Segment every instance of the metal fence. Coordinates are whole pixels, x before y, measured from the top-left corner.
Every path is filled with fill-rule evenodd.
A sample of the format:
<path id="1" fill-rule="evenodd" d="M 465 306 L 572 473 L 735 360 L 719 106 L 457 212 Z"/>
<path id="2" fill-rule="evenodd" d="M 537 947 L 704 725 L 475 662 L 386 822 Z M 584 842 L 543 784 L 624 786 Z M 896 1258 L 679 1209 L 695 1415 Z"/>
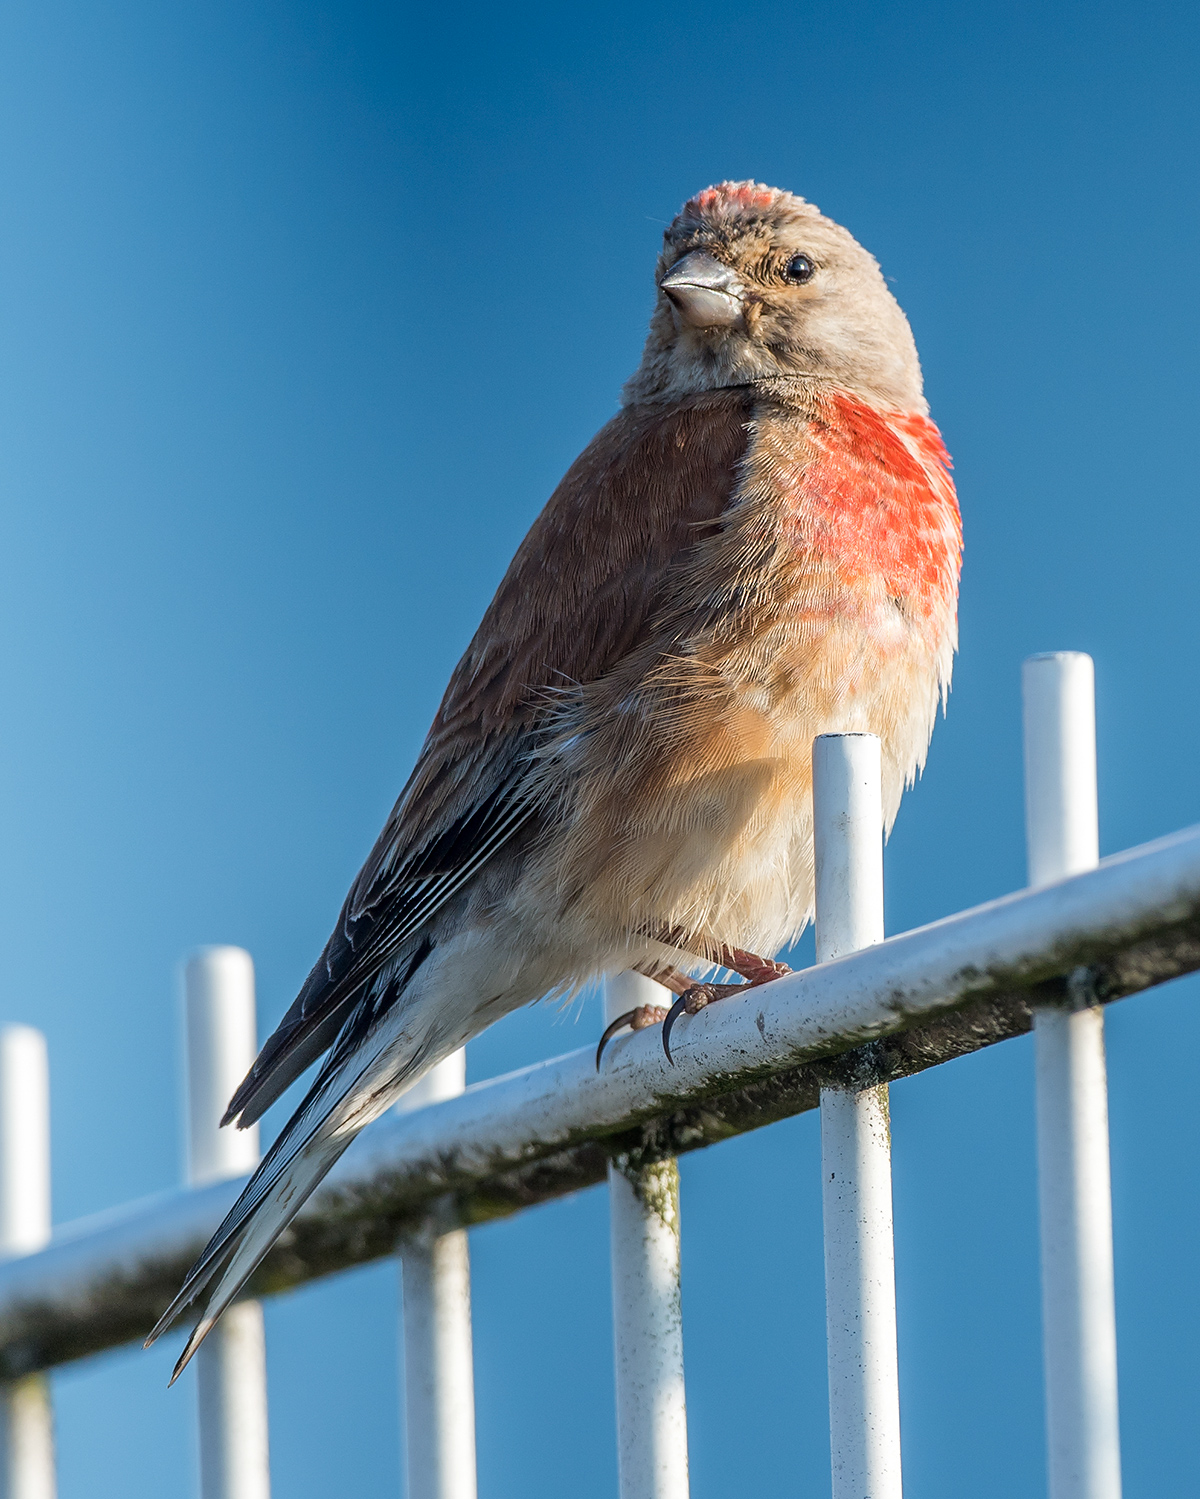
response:
<path id="1" fill-rule="evenodd" d="M 1103 1005 L 1200 967 L 1200 828 L 1098 862 L 1092 660 L 1064 652 L 1029 659 L 1024 670 L 1028 890 L 884 941 L 879 741 L 867 734 L 825 735 L 814 744 L 817 965 L 711 1007 L 675 1028 L 669 1065 L 655 1028 L 616 1038 L 597 1071 L 591 1047 L 464 1090 L 462 1054 L 438 1067 L 346 1155 L 260 1268 L 250 1290 L 259 1297 L 371 1259 L 398 1254 L 402 1269 L 408 1499 L 474 1499 L 475 1453 L 467 1228 L 606 1180 L 609 1185 L 619 1486 L 622 1499 L 684 1499 L 688 1491 L 676 1156 L 812 1108 L 820 1108 L 833 1499 L 898 1499 L 902 1491 L 887 1083 L 1030 1030 L 1034 1030 L 1050 1499 L 1119 1499 L 1120 1480 Z M 257 1161 L 257 1135 L 216 1130 L 216 1119 L 256 1049 L 252 962 L 239 948 L 200 951 L 185 966 L 189 1093 L 187 1185 L 49 1234 L 48 1075 L 41 1035 L 18 1025 L 0 1032 L 0 1373 L 0 1481 L 7 1499 L 50 1499 L 56 1488 L 46 1368 L 144 1336 Z M 265 1356 L 260 1308 L 253 1299 L 237 1304 L 199 1354 L 200 1485 L 205 1499 L 265 1499 L 269 1492 Z M 623 974 L 605 995 L 609 1016 L 662 997 L 651 981 Z"/>

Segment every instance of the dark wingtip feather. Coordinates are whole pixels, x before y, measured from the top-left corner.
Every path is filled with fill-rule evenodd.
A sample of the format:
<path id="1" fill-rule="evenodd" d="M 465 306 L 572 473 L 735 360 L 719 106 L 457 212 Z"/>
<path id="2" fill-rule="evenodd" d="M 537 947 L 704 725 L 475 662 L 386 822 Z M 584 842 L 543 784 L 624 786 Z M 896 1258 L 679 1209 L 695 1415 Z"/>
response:
<path id="1" fill-rule="evenodd" d="M 189 1363 L 213 1324 L 210 1320 L 206 1327 L 202 1321 L 193 1332 L 184 1350 L 177 1361 L 167 1385 L 168 1389 L 172 1387 Z"/>
<path id="2" fill-rule="evenodd" d="M 252 1095 L 258 1081 L 259 1065 L 257 1059 L 234 1093 L 220 1121 L 220 1127 L 225 1127 L 236 1120 L 243 1114 L 248 1097 Z M 238 1127 L 245 1127 L 242 1123 Z"/>
<path id="3" fill-rule="evenodd" d="M 143 1344 L 143 1348 L 148 1349 L 155 1343 L 173 1322 L 181 1309 L 173 1301 L 155 1324 Z"/>
<path id="4" fill-rule="evenodd" d="M 144 1342 L 143 1347 L 148 1349 L 168 1330 L 182 1313 L 195 1299 L 204 1284 L 190 1285 L 185 1281 L 185 1285 L 164 1311 L 155 1324 Z"/>

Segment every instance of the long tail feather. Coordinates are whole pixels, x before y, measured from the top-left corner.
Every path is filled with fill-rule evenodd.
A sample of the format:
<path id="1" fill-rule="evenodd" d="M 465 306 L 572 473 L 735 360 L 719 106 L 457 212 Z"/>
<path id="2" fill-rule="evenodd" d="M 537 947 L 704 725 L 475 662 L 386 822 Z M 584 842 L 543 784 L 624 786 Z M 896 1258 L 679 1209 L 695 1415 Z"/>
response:
<path id="1" fill-rule="evenodd" d="M 409 1083 L 435 1059 L 414 1055 L 399 1069 L 392 1059 L 382 1086 L 377 1067 L 387 1049 L 379 1036 L 365 1058 L 360 1051 L 331 1076 L 321 1075 L 291 1120 L 280 1134 L 188 1274 L 181 1289 L 155 1325 L 144 1345 L 148 1347 L 219 1277 L 169 1381 L 173 1384 L 224 1310 L 237 1295 L 278 1238 L 332 1166 L 366 1124 L 383 1112 Z"/>
<path id="2" fill-rule="evenodd" d="M 218 1252 L 204 1275 L 205 1285 L 218 1272 L 225 1258 L 224 1269 L 172 1373 L 170 1384 L 175 1382 L 209 1332 L 261 1262 L 277 1238 L 355 1136 L 343 1132 L 340 1136 L 318 1130 L 293 1156 L 279 1173 L 269 1193 L 233 1232 L 237 1242 L 230 1255 L 228 1240 L 224 1257 Z M 197 1285 L 191 1296 L 197 1295 L 203 1286 Z"/>

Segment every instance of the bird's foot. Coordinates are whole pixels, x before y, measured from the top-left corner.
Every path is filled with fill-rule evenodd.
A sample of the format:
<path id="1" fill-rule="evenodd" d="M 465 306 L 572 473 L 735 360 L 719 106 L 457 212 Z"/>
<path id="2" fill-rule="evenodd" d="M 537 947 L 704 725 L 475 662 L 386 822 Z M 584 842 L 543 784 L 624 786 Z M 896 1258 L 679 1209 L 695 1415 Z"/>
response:
<path id="1" fill-rule="evenodd" d="M 745 992 L 791 972 L 788 966 L 773 960 L 763 959 L 737 948 L 721 947 L 717 959 L 723 967 L 739 974 L 746 982 L 739 984 L 720 984 L 708 983 L 694 984 L 679 995 L 663 1021 L 662 1043 L 667 1060 L 674 1065 L 669 1043 L 672 1029 L 681 1014 L 693 1015 L 714 1001 Z"/>
<path id="2" fill-rule="evenodd" d="M 619 1031 L 627 1026 L 636 1031 L 665 1021 L 668 1013 L 666 1007 L 647 1005 L 643 1005 L 626 1012 L 610 1023 L 600 1039 L 596 1054 L 596 1070 L 599 1071 L 603 1052 L 610 1039 Z"/>
<path id="3" fill-rule="evenodd" d="M 674 1066 L 669 1043 L 671 1032 L 679 1016 L 683 1014 L 694 1015 L 714 1001 L 725 998 L 732 994 L 742 993 L 753 986 L 747 983 L 729 984 L 699 983 L 693 985 L 678 997 L 667 1013 L 663 1022 L 662 1043 L 667 1060 Z"/>
<path id="4" fill-rule="evenodd" d="M 740 949 L 722 946 L 715 955 L 720 966 L 738 974 L 746 982 L 724 984 L 695 982 L 690 976 L 673 967 L 658 964 L 640 965 L 635 969 L 675 993 L 677 997 L 669 1010 L 659 1006 L 645 1005 L 629 1011 L 616 1019 L 606 1028 L 597 1047 L 596 1066 L 598 1072 L 605 1047 L 614 1035 L 627 1026 L 636 1031 L 659 1023 L 663 1025 L 663 1047 L 668 1060 L 673 1065 L 668 1039 L 680 1014 L 693 1015 L 714 1001 L 738 994 L 792 972 L 786 964 L 761 958 Z"/>

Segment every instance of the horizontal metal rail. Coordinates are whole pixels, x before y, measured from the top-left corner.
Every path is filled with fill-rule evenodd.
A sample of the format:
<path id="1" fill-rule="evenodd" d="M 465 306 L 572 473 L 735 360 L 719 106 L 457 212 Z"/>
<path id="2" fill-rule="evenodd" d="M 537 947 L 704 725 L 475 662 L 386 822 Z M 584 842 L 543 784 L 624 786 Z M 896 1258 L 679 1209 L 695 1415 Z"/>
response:
<path id="1" fill-rule="evenodd" d="M 390 1253 L 436 1207 L 445 1226 L 483 1223 L 604 1180 L 610 1157 L 631 1166 L 696 1149 L 818 1106 L 821 1085 L 893 1081 L 1031 1029 L 1034 1005 L 1114 1000 L 1200 968 L 1200 826 L 1110 858 L 1096 869 L 1051 886 L 1011 895 L 779 980 L 681 1021 L 671 1039 L 676 1066 L 664 1059 L 657 1027 L 612 1042 L 597 1075 L 591 1047 L 472 1087 L 463 1094 L 405 1116 L 389 1115 L 361 1136 L 269 1256 L 249 1289 L 263 1296 Z M 234 1180 L 160 1195 L 60 1229 L 46 1249 L 0 1264 L 0 1377 L 9 1379 L 143 1337 L 243 1184 Z"/>

